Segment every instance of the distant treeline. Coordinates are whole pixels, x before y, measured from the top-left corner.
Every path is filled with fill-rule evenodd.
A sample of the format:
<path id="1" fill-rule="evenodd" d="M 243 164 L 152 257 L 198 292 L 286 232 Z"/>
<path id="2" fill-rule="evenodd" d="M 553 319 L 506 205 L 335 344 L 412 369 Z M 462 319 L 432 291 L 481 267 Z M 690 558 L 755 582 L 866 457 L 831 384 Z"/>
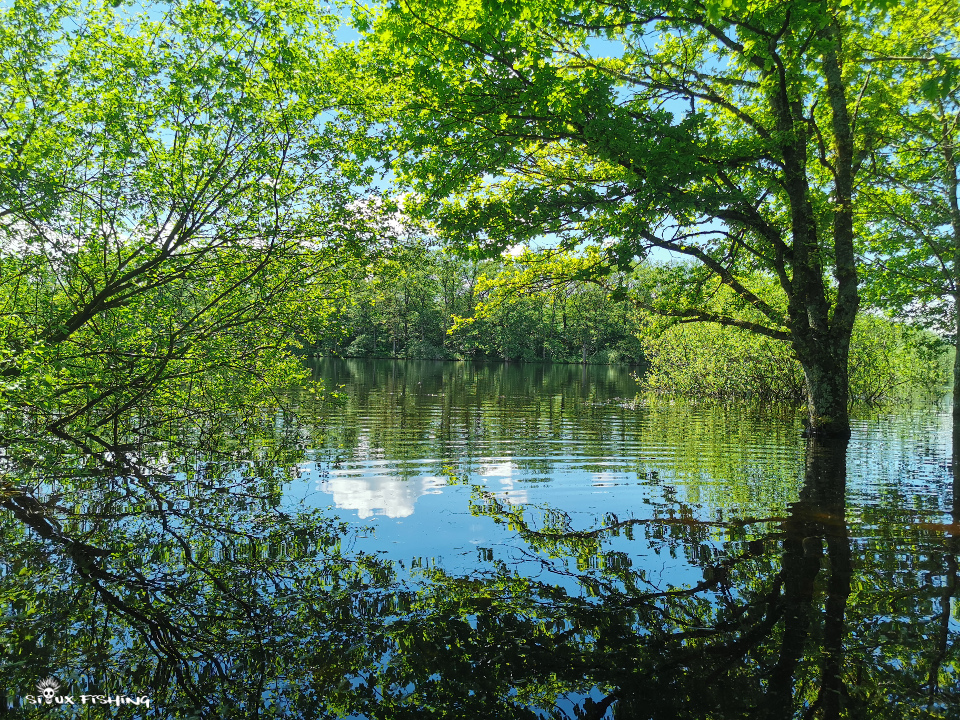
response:
<path id="1" fill-rule="evenodd" d="M 590 283 L 572 283 L 544 292 L 514 297 L 476 312 L 489 295 L 480 280 L 498 275 L 509 264 L 504 261 L 473 261 L 419 247 L 404 249 L 372 267 L 366 276 L 353 279 L 348 297 L 320 337 L 314 352 L 344 357 L 483 360 L 531 362 L 565 362 L 615 364 L 644 364 L 637 314 L 628 301 L 612 301 L 605 290 Z"/>
<path id="2" fill-rule="evenodd" d="M 787 344 L 735 328 L 701 323 L 676 323 L 640 309 L 628 299 L 614 300 L 606 289 L 591 282 L 574 280 L 518 291 L 516 281 L 526 270 L 522 260 L 470 260 L 420 247 L 398 249 L 351 280 L 342 301 L 315 334 L 318 339 L 309 350 L 317 354 L 359 358 L 430 359 L 619 364 L 636 366 L 642 389 L 660 393 L 719 398 L 747 397 L 794 402 L 804 401 L 806 392 L 803 371 Z M 852 341 L 849 367 L 851 398 L 872 403 L 906 398 L 919 392 L 937 395 L 948 385 L 951 347 L 932 333 L 866 313 L 858 319 Z M 638 275 L 621 278 L 622 297 L 639 296 L 658 268 L 650 266 L 645 280 Z M 737 299 L 722 291 L 711 294 L 712 309 L 728 314 Z"/>

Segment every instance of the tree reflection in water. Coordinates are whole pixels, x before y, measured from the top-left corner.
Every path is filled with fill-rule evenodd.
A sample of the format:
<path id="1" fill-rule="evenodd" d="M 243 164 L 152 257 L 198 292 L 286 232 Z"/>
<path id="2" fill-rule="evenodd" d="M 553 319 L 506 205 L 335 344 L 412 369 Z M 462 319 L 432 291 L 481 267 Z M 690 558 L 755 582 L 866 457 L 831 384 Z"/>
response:
<path id="1" fill-rule="evenodd" d="M 508 504 L 481 488 L 475 489 L 472 512 L 509 525 L 516 533 L 524 570 L 497 559 L 464 576 L 433 568 L 411 577 L 379 559 L 352 550 L 348 527 L 318 511 L 293 512 L 280 504 L 285 468 L 295 467 L 303 451 L 279 440 L 250 451 L 241 459 L 170 463 L 161 456 L 125 451 L 72 460 L 73 471 L 41 460 L 12 462 L 3 481 L 0 694 L 11 717 L 36 714 L 23 700 L 39 680 L 52 674 L 76 694 L 99 691 L 150 694 L 150 717 L 593 718 L 724 718 L 957 717 L 958 624 L 951 614 L 957 587 L 957 502 L 952 524 L 905 523 L 894 508 L 875 508 L 874 532 L 852 533 L 847 519 L 847 443 L 808 441 L 802 489 L 786 516 L 733 522 L 698 520 L 676 503 L 642 519 L 609 517 L 599 526 L 576 529 L 569 514 Z M 609 551 L 607 541 L 616 535 L 679 555 L 704 579 L 681 586 L 665 586 L 625 553 Z M 707 534 L 723 531 L 729 541 L 720 553 L 703 545 Z M 960 484 L 956 454 L 953 465 L 954 499 Z"/>

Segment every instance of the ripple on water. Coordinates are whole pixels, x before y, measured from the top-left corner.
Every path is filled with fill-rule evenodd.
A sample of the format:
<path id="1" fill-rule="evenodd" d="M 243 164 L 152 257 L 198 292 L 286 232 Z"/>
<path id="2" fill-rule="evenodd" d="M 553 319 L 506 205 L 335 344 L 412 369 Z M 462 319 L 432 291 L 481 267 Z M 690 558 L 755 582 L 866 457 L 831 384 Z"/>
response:
<path id="1" fill-rule="evenodd" d="M 548 527 L 550 519 L 562 516 L 570 529 L 587 531 L 608 526 L 611 516 L 637 530 L 604 538 L 609 549 L 629 553 L 637 563 L 651 557 L 687 578 L 684 563 L 662 563 L 672 544 L 694 535 L 715 547 L 756 534 L 770 533 L 793 509 L 805 484 L 805 446 L 797 410 L 724 404 L 636 401 L 636 385 L 625 368 L 618 376 L 608 367 L 543 370 L 532 380 L 526 367 L 481 366 L 465 370 L 460 363 L 438 363 L 423 372 L 423 364 L 330 361 L 321 366 L 322 377 L 345 388 L 346 406 L 331 414 L 325 446 L 315 448 L 316 464 L 301 471 L 305 482 L 313 482 L 314 503 L 335 506 L 342 516 L 373 523 L 377 531 L 367 542 L 393 556 L 441 557 L 483 544 L 513 549 L 523 544 L 519 514 L 528 529 Z M 949 418 L 932 410 L 858 416 L 847 456 L 846 516 L 851 536 L 872 542 L 881 534 L 893 542 L 911 531 L 891 528 L 950 523 Z M 389 375 L 388 389 L 379 383 Z"/>

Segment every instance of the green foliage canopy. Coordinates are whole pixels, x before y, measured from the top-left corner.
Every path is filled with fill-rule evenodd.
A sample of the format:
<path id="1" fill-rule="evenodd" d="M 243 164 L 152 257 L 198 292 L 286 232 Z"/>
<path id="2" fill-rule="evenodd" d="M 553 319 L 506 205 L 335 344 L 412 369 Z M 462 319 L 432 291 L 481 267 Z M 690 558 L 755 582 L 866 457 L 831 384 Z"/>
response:
<path id="1" fill-rule="evenodd" d="M 307 307 L 321 317 L 338 285 L 337 272 L 367 240 L 348 179 L 333 169 L 340 143 L 325 121 L 337 75 L 326 57 L 335 20 L 313 3 L 176 1 L 152 8 L 153 15 L 80 2 L 54 3 L 27 0 L 5 8 L 0 16 L 0 266 L 0 401 L 7 440 L 71 437 L 95 448 L 115 442 L 122 428 L 138 429 L 167 420 L 190 422 L 195 411 L 250 406 L 304 375 L 287 351 Z"/>
<path id="2" fill-rule="evenodd" d="M 886 137 L 886 151 L 871 154 L 874 181 L 863 189 L 858 215 L 860 251 L 864 259 L 864 299 L 873 306 L 923 324 L 956 342 L 959 317 L 957 299 L 960 289 L 960 157 L 957 153 L 960 130 L 960 62 L 956 49 L 960 36 L 960 6 L 954 2 L 940 2 L 916 11 L 894 9 L 872 63 L 873 75 L 888 88 L 889 119 L 878 131 Z M 954 412 L 960 412 L 960 364 L 954 364 Z"/>
<path id="3" fill-rule="evenodd" d="M 734 291 L 760 320 L 713 316 L 697 306 L 676 306 L 671 312 L 746 329 L 790 343 L 806 373 L 811 432 L 846 434 L 847 354 L 858 303 L 853 214 L 859 185 L 869 172 L 863 161 L 884 139 L 875 130 L 885 119 L 884 88 L 871 77 L 869 56 L 887 17 L 886 3 L 778 2 L 723 3 L 630 1 L 610 3 L 530 2 L 502 3 L 417 0 L 355 9 L 355 24 L 367 34 L 360 67 L 370 84 L 369 122 L 392 122 L 390 142 L 381 146 L 382 156 L 410 191 L 409 207 L 465 247 L 496 254 L 520 241 L 553 236 L 568 250 L 589 242 L 603 248 L 600 274 L 629 268 L 653 249 L 667 250 L 698 263 L 701 284 L 722 284 Z M 775 278 L 787 300 L 785 307 L 771 306 L 750 282 L 759 269 Z"/>

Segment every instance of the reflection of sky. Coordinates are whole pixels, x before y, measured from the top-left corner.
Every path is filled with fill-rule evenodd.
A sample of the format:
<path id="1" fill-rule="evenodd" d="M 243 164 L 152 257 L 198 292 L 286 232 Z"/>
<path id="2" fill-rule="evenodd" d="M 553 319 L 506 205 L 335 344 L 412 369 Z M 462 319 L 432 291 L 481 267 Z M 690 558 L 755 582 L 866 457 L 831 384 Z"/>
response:
<path id="1" fill-rule="evenodd" d="M 376 515 L 381 515 L 391 518 L 403 518 L 413 514 L 416 501 L 423 495 L 440 493 L 446 482 L 444 478 L 428 477 L 409 479 L 381 474 L 367 475 L 358 470 L 332 470 L 326 478 L 317 482 L 317 489 L 333 496 L 335 506 L 339 509 L 357 510 L 359 518 L 363 519 Z"/>
<path id="2" fill-rule="evenodd" d="M 311 483 L 314 490 L 331 496 L 336 509 L 356 511 L 359 519 L 381 516 L 389 518 L 404 518 L 414 514 L 417 501 L 425 495 L 441 494 L 448 483 L 448 478 L 428 475 L 413 478 L 392 474 L 389 461 L 373 460 L 344 469 L 331 469 L 324 472 L 316 462 L 303 463 L 297 467 L 300 480 Z M 475 483 L 490 486 L 489 490 L 498 498 L 511 504 L 528 504 L 529 496 L 521 481 L 513 476 L 519 473 L 512 463 L 493 460 L 481 465 L 476 472 Z"/>
<path id="3" fill-rule="evenodd" d="M 538 481 L 538 474 L 519 468 L 525 459 L 495 456 L 476 458 L 466 484 L 448 484 L 448 478 L 432 475 L 411 476 L 409 470 L 417 464 L 403 459 L 388 460 L 372 459 L 333 469 L 321 463 L 309 462 L 299 465 L 299 482 L 288 489 L 287 499 L 318 507 L 334 506 L 339 517 L 372 528 L 372 533 L 362 533 L 355 548 L 419 567 L 441 566 L 448 572 L 482 572 L 491 558 L 504 562 L 522 574 L 552 574 L 552 582 L 576 593 L 576 582 L 566 574 L 561 561 L 555 561 L 559 574 L 550 573 L 511 526 L 479 512 L 486 502 L 475 494 L 480 490 L 522 513 L 534 530 L 544 527 L 546 514 L 557 509 L 569 514 L 575 530 L 588 530 L 603 526 L 609 513 L 622 519 L 651 516 L 650 499 L 662 500 L 659 492 L 625 474 L 581 468 L 582 457 L 568 457 L 554 468 L 550 482 Z M 658 586 L 668 578 L 671 583 L 700 581 L 699 569 L 691 569 L 683 555 L 672 557 L 657 540 L 651 545 L 622 535 L 605 540 L 605 550 L 627 552 L 649 569 L 648 578 Z M 647 536 L 642 526 L 636 533 L 637 540 Z"/>
<path id="4" fill-rule="evenodd" d="M 617 371 L 599 367 L 582 371 L 592 386 L 563 396 L 563 409 L 550 415 L 537 400 L 581 380 L 581 372 L 545 380 L 540 396 L 524 386 L 512 393 L 507 369 L 474 374 L 467 382 L 458 380 L 462 365 L 441 365 L 442 381 L 422 376 L 445 392 L 416 392 L 421 376 L 394 378 L 385 371 L 416 366 L 370 364 L 372 385 L 380 388 L 386 375 L 396 384 L 389 393 L 363 395 L 360 381 L 343 378 L 357 400 L 356 408 L 337 415 L 330 437 L 308 454 L 317 461 L 300 464 L 299 480 L 288 485 L 284 503 L 329 510 L 360 531 L 353 548 L 394 561 L 400 571 L 437 566 L 448 572 L 483 575 L 500 563 L 511 572 L 549 582 L 578 594 L 577 575 L 601 572 L 593 567 L 577 568 L 576 558 L 562 558 L 546 547 L 536 548 L 538 532 L 572 531 L 573 541 L 599 531 L 594 563 L 623 562 L 640 571 L 650 591 L 695 585 L 703 579 L 703 566 L 743 552 L 743 534 L 773 535 L 803 485 L 803 444 L 793 415 L 753 417 L 722 406 L 662 406 L 625 410 L 622 404 L 606 402 L 605 393 L 623 393 L 627 386 L 600 384 Z M 848 519 L 876 502 L 878 487 L 928 498 L 934 508 L 949 506 L 941 476 L 945 420 L 933 414 L 894 423 L 858 423 L 848 456 Z M 406 406 L 398 413 L 397 394 L 408 382 Z M 928 463 L 911 443 L 930 449 Z M 742 531 L 736 521 L 755 518 Z M 488 390 L 489 376 L 503 383 Z M 857 526 L 866 539 L 874 530 Z M 525 536 L 519 521 L 533 532 Z"/>
<path id="5" fill-rule="evenodd" d="M 489 489 L 499 498 L 512 504 L 525 504 L 529 502 L 529 497 L 527 492 L 514 477 L 516 470 L 511 462 L 499 462 L 480 466 L 477 473 L 485 484 L 490 485 L 489 481 L 495 481 L 499 486 L 499 490 L 495 487 Z"/>

